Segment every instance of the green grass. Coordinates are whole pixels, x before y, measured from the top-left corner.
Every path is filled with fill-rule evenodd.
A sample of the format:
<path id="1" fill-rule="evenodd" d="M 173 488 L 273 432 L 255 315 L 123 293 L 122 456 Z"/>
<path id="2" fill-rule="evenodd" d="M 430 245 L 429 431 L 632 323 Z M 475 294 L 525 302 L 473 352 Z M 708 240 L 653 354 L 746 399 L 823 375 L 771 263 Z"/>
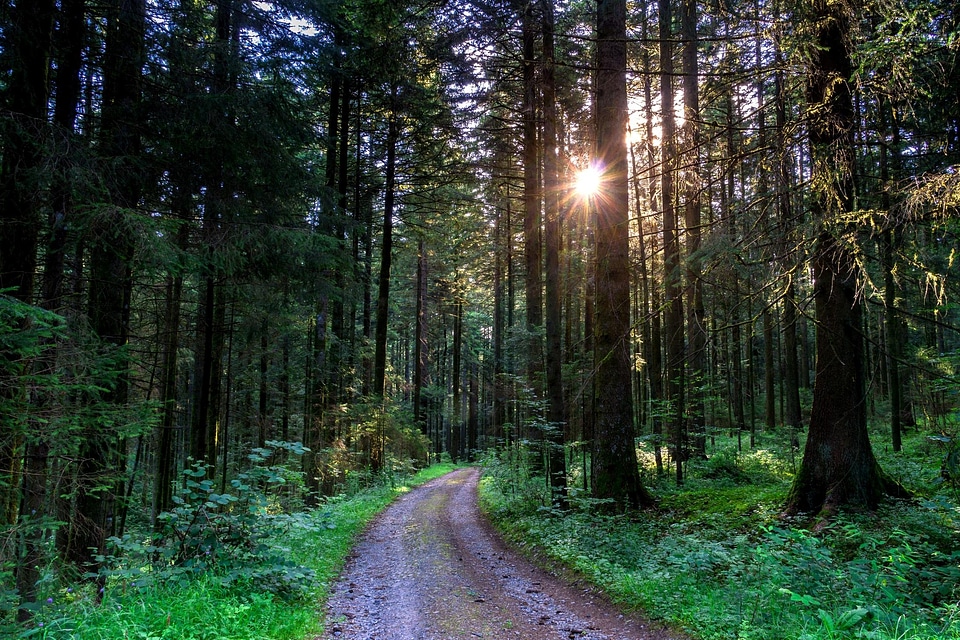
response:
<path id="1" fill-rule="evenodd" d="M 327 599 L 329 586 L 336 578 L 357 537 L 371 519 L 400 494 L 455 469 L 454 464 L 433 465 L 393 486 L 379 486 L 361 491 L 353 496 L 330 499 L 319 508 L 294 519 L 285 536 L 272 542 L 284 550 L 292 560 L 316 571 L 316 582 L 307 597 L 289 601 L 257 589 L 256 584 L 222 586 L 217 578 L 210 576 L 184 581 L 183 585 L 172 581 L 154 583 L 146 587 L 133 587 L 126 581 L 114 581 L 107 587 L 102 603 L 98 604 L 90 587 L 59 590 L 51 593 L 30 627 L 4 637 L 92 640 L 302 640 L 313 637 L 323 631 L 323 604 Z"/>
<path id="2" fill-rule="evenodd" d="M 791 482 L 790 452 L 777 450 L 775 441 L 756 451 L 737 451 L 735 441 L 719 438 L 707 461 L 690 463 L 687 485 L 679 490 L 667 479 L 658 481 L 650 468 L 644 472 L 659 501 L 656 509 L 622 516 L 601 516 L 590 510 L 590 500 L 575 494 L 568 512 L 546 508 L 547 498 L 542 479 L 528 478 L 510 465 L 494 460 L 488 464 L 481 485 L 481 504 L 497 525 L 516 545 L 573 569 L 604 589 L 615 601 L 704 640 L 737 638 L 771 640 L 873 638 L 880 640 L 960 640 L 960 510 L 949 492 L 932 481 L 939 460 L 915 434 L 896 468 L 902 476 L 921 483 L 918 501 L 886 504 L 875 514 L 843 514 L 816 535 L 802 523 L 783 520 L 779 514 Z"/>
<path id="3" fill-rule="evenodd" d="M 32 637 L 43 638 L 73 638 L 86 640 L 155 639 L 204 640 L 272 638 L 302 640 L 308 634 L 319 630 L 319 613 L 315 606 L 287 603 L 269 594 L 263 595 L 252 589 L 246 592 L 221 587 L 216 579 L 198 579 L 185 586 L 161 585 L 155 588 L 123 591 L 111 589 L 99 606 L 87 598 L 51 604 L 38 614 Z"/>

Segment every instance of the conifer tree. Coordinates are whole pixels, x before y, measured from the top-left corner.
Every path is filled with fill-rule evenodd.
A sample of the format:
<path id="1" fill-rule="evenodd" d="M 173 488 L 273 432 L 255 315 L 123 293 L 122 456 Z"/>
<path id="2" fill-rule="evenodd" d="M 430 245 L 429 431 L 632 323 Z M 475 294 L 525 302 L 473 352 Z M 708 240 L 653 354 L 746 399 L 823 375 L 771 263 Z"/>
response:
<path id="1" fill-rule="evenodd" d="M 651 497 L 640 481 L 635 445 L 631 375 L 631 318 L 628 231 L 628 175 L 625 137 L 628 111 L 626 85 L 626 4 L 624 0 L 599 0 L 597 7 L 597 47 L 596 114 L 598 161 L 602 171 L 601 191 L 594 200 L 596 219 L 596 319 L 594 331 L 594 368 L 595 426 L 592 451 L 592 484 L 594 497 L 610 500 L 619 508 L 644 506 L 651 502 Z"/>

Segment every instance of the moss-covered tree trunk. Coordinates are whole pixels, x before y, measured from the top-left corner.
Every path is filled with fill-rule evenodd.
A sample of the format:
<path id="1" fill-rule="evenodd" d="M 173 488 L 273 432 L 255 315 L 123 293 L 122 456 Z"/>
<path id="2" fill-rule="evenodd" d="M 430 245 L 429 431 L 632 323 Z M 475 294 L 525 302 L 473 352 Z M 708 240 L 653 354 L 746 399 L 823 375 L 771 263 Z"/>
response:
<path id="1" fill-rule="evenodd" d="M 875 508 L 884 493 L 902 491 L 883 474 L 873 454 L 867 431 L 862 327 L 859 267 L 842 233 L 851 231 L 838 221 L 853 209 L 854 112 L 849 81 L 853 69 L 849 49 L 849 31 L 854 9 L 850 2 L 813 1 L 809 18 L 815 34 L 807 82 L 814 193 L 812 214 L 820 229 L 812 265 L 815 282 L 817 357 L 811 423 L 801 466 L 787 500 L 786 512 L 831 513 L 844 506 Z"/>
<path id="2" fill-rule="evenodd" d="M 884 477 L 873 454 L 867 430 L 861 307 L 858 295 L 856 266 L 848 250 L 825 231 L 818 240 L 818 252 L 813 264 L 817 327 L 817 358 L 812 415 L 802 463 L 788 499 L 787 512 L 832 512 L 844 505 L 875 507 L 884 493 L 897 488 Z"/>

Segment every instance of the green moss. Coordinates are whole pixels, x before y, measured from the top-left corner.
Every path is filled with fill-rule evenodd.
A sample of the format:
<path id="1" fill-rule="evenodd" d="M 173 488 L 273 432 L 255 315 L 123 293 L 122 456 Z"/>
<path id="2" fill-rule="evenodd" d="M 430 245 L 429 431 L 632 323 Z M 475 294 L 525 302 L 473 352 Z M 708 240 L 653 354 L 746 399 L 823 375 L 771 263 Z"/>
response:
<path id="1" fill-rule="evenodd" d="M 706 487 L 673 493 L 662 497 L 660 503 L 660 509 L 674 512 L 679 519 L 694 519 L 706 515 L 722 515 L 732 520 L 750 519 L 757 514 L 769 514 L 772 505 L 782 502 L 789 487 L 783 483 L 771 486 L 741 486 L 712 488 Z"/>

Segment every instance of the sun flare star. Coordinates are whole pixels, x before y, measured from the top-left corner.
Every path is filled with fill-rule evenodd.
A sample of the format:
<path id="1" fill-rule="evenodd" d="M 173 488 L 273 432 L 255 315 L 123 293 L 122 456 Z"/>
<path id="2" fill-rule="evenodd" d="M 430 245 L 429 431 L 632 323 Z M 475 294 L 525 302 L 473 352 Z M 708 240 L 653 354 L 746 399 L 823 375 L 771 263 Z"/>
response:
<path id="1" fill-rule="evenodd" d="M 575 189 L 578 195 L 585 198 L 593 196 L 597 194 L 600 188 L 602 180 L 602 175 L 600 169 L 594 165 L 590 165 L 580 171 L 577 175 L 575 183 Z"/>

